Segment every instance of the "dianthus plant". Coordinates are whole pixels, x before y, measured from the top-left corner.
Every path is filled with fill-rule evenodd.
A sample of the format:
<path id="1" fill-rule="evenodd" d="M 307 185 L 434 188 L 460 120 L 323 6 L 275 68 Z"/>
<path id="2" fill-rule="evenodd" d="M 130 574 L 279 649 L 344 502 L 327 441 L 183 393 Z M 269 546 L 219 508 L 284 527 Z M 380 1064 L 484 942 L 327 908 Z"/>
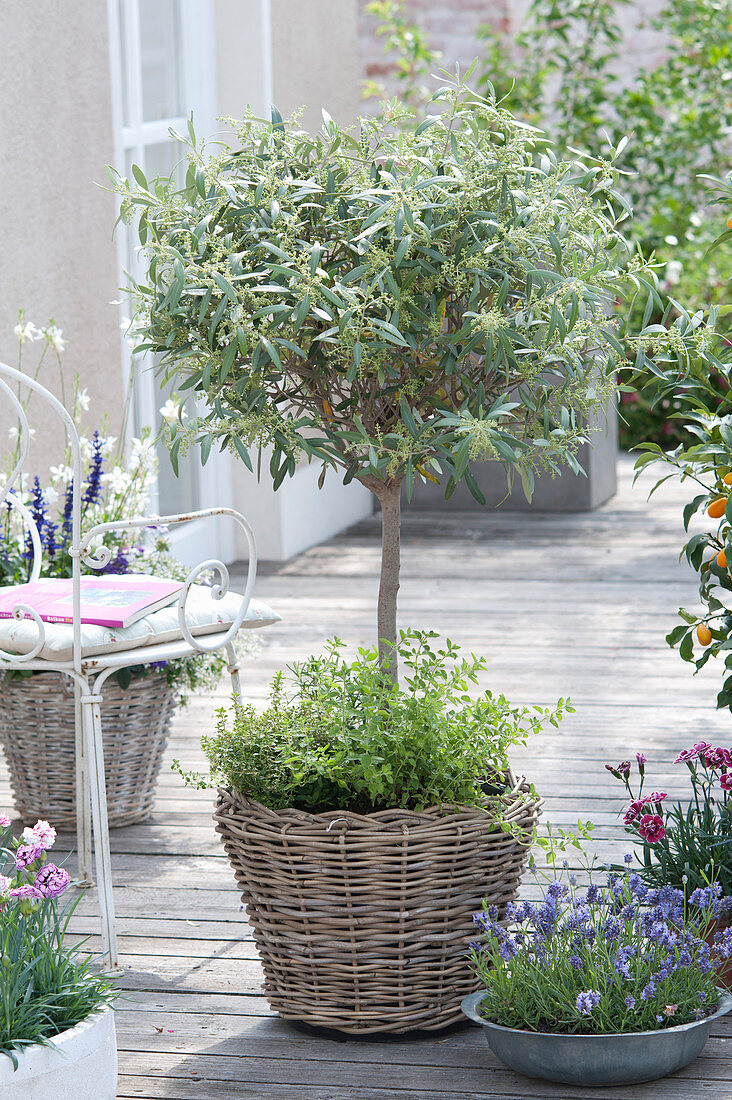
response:
<path id="1" fill-rule="evenodd" d="M 59 909 L 59 901 L 70 886 L 70 877 L 65 869 L 48 860 L 48 852 L 54 845 L 56 832 L 46 821 L 38 821 L 35 826 L 26 828 L 21 836 L 13 839 L 7 814 L 0 813 L 0 916 L 0 950 L 3 968 L 0 986 L 0 1053 L 8 1056 L 17 1069 L 17 1052 L 30 1045 L 43 1042 L 73 1027 L 110 1002 L 114 995 L 108 980 L 91 970 L 91 957 L 64 941 L 69 919 L 82 895 Z"/>
<path id="2" fill-rule="evenodd" d="M 472 947 L 472 961 L 486 991 L 480 1010 L 487 1019 L 512 1029 L 569 1034 L 610 1034 L 658 1030 L 699 1020 L 717 1010 L 716 966 L 732 955 L 732 929 L 712 935 L 710 926 L 732 903 L 732 899 L 721 898 L 718 883 L 693 892 L 687 905 L 684 893 L 667 885 L 652 890 L 635 872 L 608 873 L 601 883 L 593 867 L 589 868 L 589 885 L 579 888 L 573 875 L 566 884 L 560 876 L 549 881 L 541 903 L 508 904 L 505 921 L 499 924 L 496 907 L 488 906 L 474 918 L 484 937 Z"/>
<path id="3" fill-rule="evenodd" d="M 701 741 L 679 753 L 673 763 L 688 768 L 691 789 L 687 800 L 671 802 L 665 791 L 653 791 L 644 794 L 646 757 L 641 753 L 637 754 L 637 782 L 632 778 L 635 773 L 630 760 L 605 767 L 617 778 L 622 780 L 631 800 L 624 814 L 625 830 L 641 848 L 642 865 L 640 872 L 647 883 L 654 885 L 668 883 L 692 896 L 695 889 L 714 881 L 719 883 L 725 896 L 732 895 L 732 749 Z"/>
<path id="4" fill-rule="evenodd" d="M 586 416 L 613 392 L 615 370 L 624 356 L 609 309 L 628 286 L 641 287 L 641 276 L 620 274 L 615 209 L 622 209 L 609 165 L 595 161 L 558 162 L 543 139 L 496 104 L 459 84 L 437 90 L 420 124 L 407 127 L 396 104 L 378 117 L 364 117 L 356 134 L 338 127 L 328 115 L 314 137 L 273 110 L 271 122 L 248 115 L 233 126 L 237 141 L 210 157 L 190 129 L 186 182 L 148 181 L 137 167 L 133 183 L 113 177 L 122 196 L 122 218 L 137 218 L 148 273 L 136 288 L 139 346 L 160 355 L 168 380 L 207 402 L 207 414 L 171 425 L 172 458 L 193 437 L 205 461 L 214 442 L 237 453 L 251 469 L 250 450 L 270 447 L 270 471 L 276 489 L 304 456 L 363 484 L 379 499 L 382 515 L 382 560 L 377 622 L 381 662 L 396 680 L 396 610 L 399 575 L 400 492 L 420 479 L 443 480 L 447 496 L 463 478 L 476 499 L 483 499 L 470 467 L 475 460 L 496 459 L 531 492 L 536 471 L 578 468 L 576 450 L 586 438 Z M 701 324 L 684 316 L 668 332 L 660 326 L 639 336 L 636 346 L 641 365 L 650 351 L 684 366 Z"/>

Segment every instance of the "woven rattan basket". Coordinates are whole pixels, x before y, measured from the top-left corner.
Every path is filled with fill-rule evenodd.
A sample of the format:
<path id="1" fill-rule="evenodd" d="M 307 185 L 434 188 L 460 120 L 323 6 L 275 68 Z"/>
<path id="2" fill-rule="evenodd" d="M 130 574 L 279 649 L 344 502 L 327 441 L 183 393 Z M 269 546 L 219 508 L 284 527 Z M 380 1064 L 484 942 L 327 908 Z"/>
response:
<path id="1" fill-rule="evenodd" d="M 432 808 L 423 812 L 383 811 L 364 816 L 340 811 L 315 815 L 291 809 L 273 811 L 235 792 L 220 790 L 214 817 L 243 895 L 265 973 L 265 989 L 270 1003 L 284 1018 L 356 1034 L 441 1029 L 461 1019 L 460 1000 L 479 986 L 465 958 L 468 942 L 477 937 L 472 918 L 485 898 L 502 909 L 516 894 L 541 804 L 524 781 L 511 777 L 503 802 L 503 817 L 513 823 L 513 832 L 502 831 L 489 811 L 476 808 Z"/>
<path id="2" fill-rule="evenodd" d="M 75 827 L 75 734 L 73 690 L 69 679 L 56 672 L 43 672 L 21 679 L 6 681 L 0 688 L 0 742 L 8 765 L 16 810 L 23 821 L 32 824 L 38 817 L 48 820 L 57 828 Z M 142 821 L 151 816 L 157 779 L 176 701 L 162 674 L 133 679 L 127 690 L 110 681 L 103 691 L 102 719 L 109 826 L 120 826 Z"/>

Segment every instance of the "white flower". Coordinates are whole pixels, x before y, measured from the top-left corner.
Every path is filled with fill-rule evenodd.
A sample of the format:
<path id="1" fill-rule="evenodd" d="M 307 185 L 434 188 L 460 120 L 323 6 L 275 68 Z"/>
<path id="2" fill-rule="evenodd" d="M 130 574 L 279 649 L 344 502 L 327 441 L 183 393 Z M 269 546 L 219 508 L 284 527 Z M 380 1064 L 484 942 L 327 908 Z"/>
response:
<path id="1" fill-rule="evenodd" d="M 128 491 L 132 483 L 132 476 L 118 464 L 108 472 L 102 475 L 102 480 L 109 488 L 112 493 L 123 495 Z"/>
<path id="2" fill-rule="evenodd" d="M 25 828 L 22 835 L 26 843 L 31 845 L 35 844 L 46 850 L 52 848 L 56 838 L 56 831 L 46 820 L 38 820 L 32 828 Z"/>
<path id="3" fill-rule="evenodd" d="M 4 895 L 8 893 L 8 892 L 12 886 L 12 880 L 6 876 L 0 874 L 0 895 Z"/>
<path id="4" fill-rule="evenodd" d="M 71 466 L 67 465 L 59 465 L 57 466 L 50 466 L 50 472 L 51 480 L 54 485 L 60 482 L 68 484 L 73 480 L 73 470 Z"/>
<path id="5" fill-rule="evenodd" d="M 669 245 L 674 246 L 678 245 L 678 239 L 674 234 L 670 234 L 664 237 L 665 243 Z"/>
<path id="6" fill-rule="evenodd" d="M 41 331 L 30 321 L 24 324 L 20 323 L 15 326 L 13 331 L 18 338 L 21 344 L 32 341 L 40 337 Z"/>
<path id="7" fill-rule="evenodd" d="M 63 352 L 65 345 L 65 341 L 62 336 L 62 330 L 53 323 L 46 328 L 41 330 L 42 335 L 54 349 L 59 354 Z"/>
<path id="8" fill-rule="evenodd" d="M 90 404 L 90 396 L 86 388 L 85 388 L 77 393 L 76 400 L 77 408 L 83 411 L 88 411 Z"/>
<path id="9" fill-rule="evenodd" d="M 151 470 L 154 466 L 156 461 L 155 444 L 151 439 L 143 439 L 135 438 L 132 442 L 130 457 L 130 466 L 138 466 L 146 470 Z"/>
<path id="10" fill-rule="evenodd" d="M 11 426 L 8 430 L 8 438 L 13 442 L 17 442 L 19 434 L 19 430 L 17 426 Z M 30 438 L 34 437 L 36 433 L 36 429 L 32 428 L 28 428 L 28 433 Z"/>
<path id="11" fill-rule="evenodd" d="M 59 494 L 53 486 L 48 486 L 43 491 L 44 498 L 49 505 L 55 504 L 59 498 Z"/>
<path id="12" fill-rule="evenodd" d="M 165 404 L 159 410 L 161 416 L 166 423 L 171 424 L 175 422 L 181 422 L 189 417 L 181 405 L 176 403 L 173 399 L 168 399 Z"/>
<path id="13" fill-rule="evenodd" d="M 114 448 L 114 446 L 117 441 L 117 435 L 106 435 L 100 442 L 99 449 L 103 455 L 108 455 Z"/>
<path id="14" fill-rule="evenodd" d="M 669 285 L 673 286 L 679 283 L 683 269 L 683 264 L 677 260 L 671 260 L 667 262 L 665 274 L 666 281 Z"/>

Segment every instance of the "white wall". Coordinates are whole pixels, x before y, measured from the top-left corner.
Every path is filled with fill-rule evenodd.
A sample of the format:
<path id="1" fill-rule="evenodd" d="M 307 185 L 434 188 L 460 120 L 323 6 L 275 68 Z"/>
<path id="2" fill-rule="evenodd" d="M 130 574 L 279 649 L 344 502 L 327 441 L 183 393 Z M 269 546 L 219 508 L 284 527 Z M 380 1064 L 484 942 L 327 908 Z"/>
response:
<path id="1" fill-rule="evenodd" d="M 104 166 L 113 160 L 114 152 L 106 4 L 96 0 L 36 0 L 32 3 L 1 4 L 0 61 L 0 359 L 15 366 L 18 345 L 12 331 L 21 305 L 36 325 L 45 324 L 51 315 L 68 340 L 64 359 L 68 384 L 77 372 L 90 393 L 98 425 L 107 413 L 110 431 L 117 435 L 122 407 L 123 385 L 118 309 L 109 302 L 118 298 L 120 281 L 112 232 L 117 209 L 114 197 L 100 186 L 108 184 Z M 29 409 L 38 430 L 33 459 L 42 474 L 62 457 L 64 443 L 52 413 L 36 421 L 41 407 L 36 403 Z M 41 380 L 59 393 L 56 367 L 51 361 Z M 6 438 L 4 429 L 0 435 L 0 463 Z"/>

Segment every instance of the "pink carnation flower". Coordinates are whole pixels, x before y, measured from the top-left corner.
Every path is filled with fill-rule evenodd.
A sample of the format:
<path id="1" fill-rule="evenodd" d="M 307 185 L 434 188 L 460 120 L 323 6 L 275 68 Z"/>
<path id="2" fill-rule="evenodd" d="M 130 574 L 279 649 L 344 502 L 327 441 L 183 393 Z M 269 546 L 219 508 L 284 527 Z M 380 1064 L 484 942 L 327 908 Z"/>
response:
<path id="1" fill-rule="evenodd" d="M 37 844 L 22 846 L 17 849 L 15 856 L 15 865 L 18 870 L 22 870 L 39 860 L 43 853 L 43 848 Z"/>
<path id="2" fill-rule="evenodd" d="M 5 812 L 0 812 L 0 828 L 6 828 L 10 826 L 10 818 Z"/>
<path id="3" fill-rule="evenodd" d="M 645 803 L 645 800 L 633 800 L 629 805 L 624 816 L 624 821 L 626 825 L 630 825 L 642 814 Z"/>
<path id="4" fill-rule="evenodd" d="M 44 850 L 48 850 L 53 847 L 56 837 L 56 830 L 46 821 L 39 819 L 33 827 L 24 829 L 22 836 L 25 841 L 28 845 L 38 845 Z"/>
<path id="5" fill-rule="evenodd" d="M 643 799 L 644 803 L 649 804 L 657 804 L 665 800 L 668 796 L 666 792 L 653 792 Z"/>
<path id="6" fill-rule="evenodd" d="M 65 870 L 49 862 L 40 870 L 33 885 L 38 896 L 47 899 L 56 898 L 65 891 L 70 882 L 70 876 Z"/>
<path id="7" fill-rule="evenodd" d="M 716 769 L 726 764 L 725 754 L 724 750 L 718 747 L 715 747 L 707 750 L 703 755 L 703 758 L 709 768 Z"/>
<path id="8" fill-rule="evenodd" d="M 728 773 L 721 774 L 720 779 L 720 784 L 721 788 L 725 791 L 732 791 L 732 773 Z"/>
<path id="9" fill-rule="evenodd" d="M 682 750 L 674 760 L 673 762 L 676 763 L 682 762 L 687 763 L 696 758 L 696 753 L 694 749 Z"/>
<path id="10" fill-rule="evenodd" d="M 11 886 L 12 880 L 6 876 L 0 874 L 0 897 L 7 894 Z"/>
<path id="11" fill-rule="evenodd" d="M 662 818 L 658 815 L 647 814 L 641 817 L 638 827 L 639 835 L 650 843 L 655 843 L 661 840 L 665 835 L 665 830 Z"/>
<path id="12" fill-rule="evenodd" d="M 33 885 L 27 883 L 11 890 L 10 891 L 10 896 L 19 900 L 28 899 L 33 899 L 37 900 L 38 896 Z"/>

